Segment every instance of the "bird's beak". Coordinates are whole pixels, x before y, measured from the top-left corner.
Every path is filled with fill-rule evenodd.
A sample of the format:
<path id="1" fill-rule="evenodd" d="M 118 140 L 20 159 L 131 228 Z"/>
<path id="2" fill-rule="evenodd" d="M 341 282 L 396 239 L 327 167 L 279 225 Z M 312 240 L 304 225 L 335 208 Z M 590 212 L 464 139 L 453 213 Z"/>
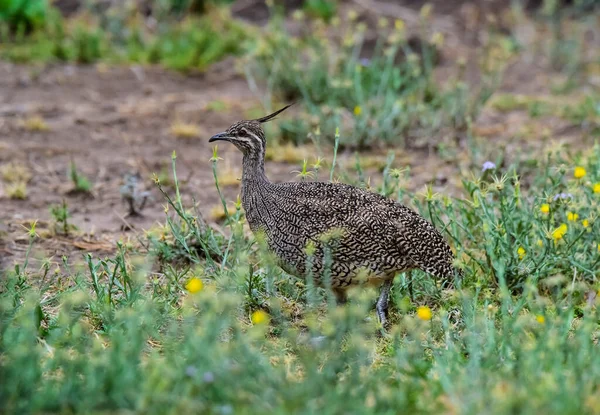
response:
<path id="1" fill-rule="evenodd" d="M 230 137 L 228 136 L 226 132 L 222 132 L 212 136 L 209 140 L 209 142 L 220 141 L 218 140 L 225 141 L 229 141 Z"/>

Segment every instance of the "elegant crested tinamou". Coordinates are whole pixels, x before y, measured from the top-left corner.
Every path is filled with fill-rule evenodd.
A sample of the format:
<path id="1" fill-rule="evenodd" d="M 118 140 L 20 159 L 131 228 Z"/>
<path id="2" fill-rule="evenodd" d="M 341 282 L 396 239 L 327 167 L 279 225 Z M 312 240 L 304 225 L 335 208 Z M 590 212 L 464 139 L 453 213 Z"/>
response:
<path id="1" fill-rule="evenodd" d="M 264 163 L 266 146 L 265 134 L 261 124 L 270 121 L 290 105 L 259 119 L 236 122 L 224 132 L 212 136 L 208 142 L 227 141 L 236 146 L 243 154 L 243 164 L 241 201 L 250 227 L 254 233 L 263 232 L 270 248 L 276 255 L 282 268 L 287 272 L 302 278 L 312 275 L 318 285 L 323 285 L 326 254 L 330 256 L 328 275 L 329 283 L 339 302 L 345 302 L 347 288 L 359 284 L 381 284 L 381 293 L 376 307 L 378 316 L 384 326 L 387 321 L 388 297 L 394 275 L 412 269 L 420 269 L 446 281 L 450 281 L 461 272 L 453 267 L 454 257 L 449 245 L 431 223 L 406 206 L 378 194 L 349 185 L 325 182 L 295 182 L 273 183 L 265 175 Z M 311 243 L 315 251 L 307 262 L 307 249 Z"/>

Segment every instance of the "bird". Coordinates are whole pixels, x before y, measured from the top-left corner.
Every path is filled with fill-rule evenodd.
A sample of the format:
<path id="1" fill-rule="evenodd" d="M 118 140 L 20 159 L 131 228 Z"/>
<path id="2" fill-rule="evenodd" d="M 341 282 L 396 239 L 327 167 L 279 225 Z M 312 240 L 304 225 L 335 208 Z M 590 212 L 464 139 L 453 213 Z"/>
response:
<path id="1" fill-rule="evenodd" d="M 313 278 L 317 286 L 330 287 L 340 305 L 346 302 L 348 289 L 354 286 L 381 286 L 375 309 L 381 325 L 386 328 L 388 321 L 388 299 L 394 277 L 400 273 L 414 269 L 420 269 L 450 284 L 462 276 L 460 270 L 454 266 L 454 254 L 440 232 L 428 221 L 410 208 L 374 192 L 341 183 L 310 181 L 272 183 L 265 174 L 266 135 L 263 126 L 292 105 L 288 105 L 271 114 L 255 119 L 236 122 L 225 131 L 212 136 L 208 142 L 227 141 L 242 151 L 241 201 L 251 232 L 265 236 L 269 250 L 274 253 L 280 267 L 288 273 L 301 278 Z"/>

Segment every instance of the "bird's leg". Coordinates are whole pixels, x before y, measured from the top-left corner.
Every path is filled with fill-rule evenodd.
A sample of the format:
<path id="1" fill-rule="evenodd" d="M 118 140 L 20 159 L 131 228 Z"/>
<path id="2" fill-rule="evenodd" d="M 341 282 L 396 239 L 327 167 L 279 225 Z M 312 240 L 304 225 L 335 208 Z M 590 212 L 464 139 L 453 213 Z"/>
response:
<path id="1" fill-rule="evenodd" d="M 336 301 L 338 305 L 342 305 L 346 303 L 347 301 L 347 295 L 346 291 L 340 288 L 332 288 L 332 290 L 336 298 Z"/>
<path id="2" fill-rule="evenodd" d="M 387 324 L 388 314 L 388 299 L 390 290 L 392 285 L 393 279 L 388 279 L 384 281 L 382 286 L 379 298 L 376 304 L 376 311 L 379 319 L 383 327 L 385 328 Z"/>

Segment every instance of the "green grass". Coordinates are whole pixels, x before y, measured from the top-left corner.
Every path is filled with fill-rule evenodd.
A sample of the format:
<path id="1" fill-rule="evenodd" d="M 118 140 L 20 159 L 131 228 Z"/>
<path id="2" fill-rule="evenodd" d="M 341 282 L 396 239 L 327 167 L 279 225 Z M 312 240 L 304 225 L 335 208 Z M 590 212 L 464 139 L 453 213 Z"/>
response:
<path id="1" fill-rule="evenodd" d="M 443 413 L 596 413 L 600 385 L 599 318 L 596 307 L 585 298 L 599 290 L 596 274 L 600 263 L 598 207 L 600 200 L 600 180 L 600 146 L 585 157 L 551 153 L 528 178 L 529 188 L 520 189 L 517 166 L 490 170 L 464 181 L 465 198 L 447 199 L 429 192 L 422 195 L 407 194 L 398 184 L 406 173 L 388 166 L 383 184 L 375 190 L 413 206 L 443 230 L 456 252 L 466 277 L 455 291 L 440 291 L 432 279 L 421 271 L 398 275 L 392 291 L 392 329 L 380 339 L 372 306 L 377 292 L 369 289 L 352 290 L 350 304 L 340 308 L 328 301 L 328 292 L 284 274 L 265 250 L 263 241 L 243 233 L 244 215 L 239 205 L 227 214 L 227 237 L 217 233 L 192 209 L 183 205 L 173 159 L 173 191 L 166 191 L 156 179 L 168 206 L 163 230 L 149 231 L 143 247 L 119 241 L 112 256 L 75 258 L 44 262 L 40 270 L 32 269 L 27 260 L 4 274 L 0 291 L 0 400 L 4 413 L 90 413 L 126 411 L 137 413 Z M 432 312 L 431 320 L 418 318 L 416 306 L 427 306 Z M 30 234 L 30 247 L 38 243 L 34 224 Z M 574 178 L 575 166 L 584 168 L 586 176 Z M 218 180 L 218 154 L 211 159 Z"/>

